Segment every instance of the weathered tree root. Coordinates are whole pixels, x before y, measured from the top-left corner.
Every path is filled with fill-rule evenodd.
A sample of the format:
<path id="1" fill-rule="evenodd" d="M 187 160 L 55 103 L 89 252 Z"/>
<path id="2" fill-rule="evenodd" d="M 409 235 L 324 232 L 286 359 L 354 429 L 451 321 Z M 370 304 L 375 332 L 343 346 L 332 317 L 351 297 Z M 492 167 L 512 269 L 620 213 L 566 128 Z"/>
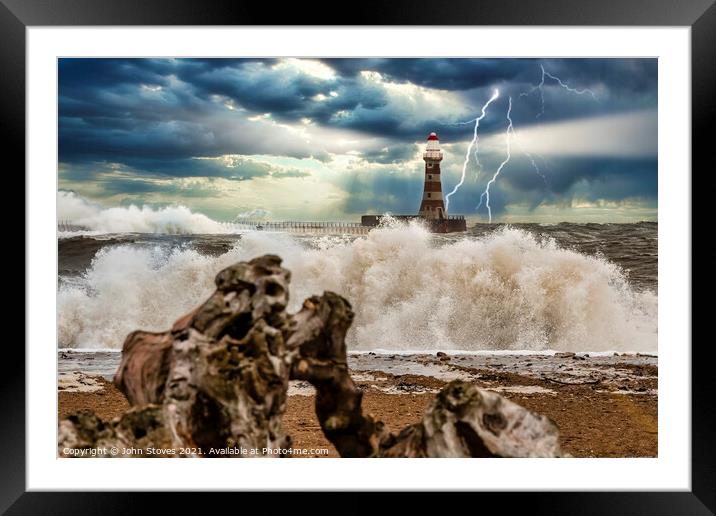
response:
<path id="1" fill-rule="evenodd" d="M 292 316 L 286 313 L 290 272 L 281 267 L 281 259 L 270 254 L 245 262 L 240 262 L 218 273 L 215 292 L 202 306 L 178 320 L 167 333 L 132 332 L 124 343 L 121 363 L 113 381 L 133 406 L 123 415 L 110 422 L 103 422 L 88 410 L 60 421 L 58 447 L 60 456 L 151 456 L 159 450 L 162 456 L 209 456 L 207 449 L 261 450 L 262 455 L 281 456 L 292 444 L 282 427 L 289 379 L 306 380 L 316 388 L 316 414 L 325 435 L 342 457 L 561 457 L 558 428 L 550 419 L 531 412 L 497 394 L 460 381 L 452 381 L 437 396 L 420 423 L 405 428 L 398 434 L 391 434 L 383 424 L 362 412 L 362 395 L 348 372 L 345 337 L 354 315 L 349 302 L 331 291 L 305 300 L 302 309 Z M 98 452 L 78 455 L 77 450 Z"/>

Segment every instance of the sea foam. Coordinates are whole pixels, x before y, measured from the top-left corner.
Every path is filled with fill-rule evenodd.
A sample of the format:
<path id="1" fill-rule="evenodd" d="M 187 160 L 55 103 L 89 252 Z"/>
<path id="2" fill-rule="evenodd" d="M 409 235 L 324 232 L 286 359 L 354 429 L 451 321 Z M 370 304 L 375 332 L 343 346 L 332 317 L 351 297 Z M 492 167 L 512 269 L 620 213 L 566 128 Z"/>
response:
<path id="1" fill-rule="evenodd" d="M 203 214 L 193 212 L 185 206 L 169 206 L 156 209 L 149 206 L 138 206 L 134 205 L 106 208 L 91 202 L 71 191 L 58 191 L 58 221 L 69 221 L 72 225 L 86 227 L 87 231 L 73 231 L 63 232 L 60 237 L 70 237 L 80 235 L 93 235 L 105 233 L 151 233 L 174 234 L 218 234 L 239 232 L 235 224 L 215 221 Z"/>
<path id="2" fill-rule="evenodd" d="M 362 237 L 302 236 L 258 231 L 245 233 L 231 250 L 218 256 L 205 256 L 192 249 L 121 245 L 100 250 L 83 276 L 62 285 L 58 294 L 59 347 L 119 349 L 126 335 L 135 328 L 156 331 L 167 329 L 173 321 L 203 301 L 213 290 L 213 279 L 218 271 L 236 262 L 267 253 L 279 254 L 292 272 L 290 311 L 298 311 L 304 298 L 330 289 L 348 298 L 357 314 L 347 339 L 350 350 L 527 350 L 600 351 L 610 350 L 657 351 L 657 297 L 651 292 L 638 292 L 631 287 L 622 271 L 609 261 L 558 247 L 554 241 L 540 238 L 521 230 L 506 227 L 482 238 L 468 237 L 450 243 L 416 225 L 379 228 Z"/>

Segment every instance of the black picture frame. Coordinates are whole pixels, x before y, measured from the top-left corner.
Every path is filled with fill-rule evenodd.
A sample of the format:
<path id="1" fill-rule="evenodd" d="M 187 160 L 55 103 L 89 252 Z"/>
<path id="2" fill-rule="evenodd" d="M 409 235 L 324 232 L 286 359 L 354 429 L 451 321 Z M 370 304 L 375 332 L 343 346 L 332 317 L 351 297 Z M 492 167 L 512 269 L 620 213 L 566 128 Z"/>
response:
<path id="1" fill-rule="evenodd" d="M 32 26 L 141 25 L 466 25 L 690 26 L 692 41 L 692 169 L 709 166 L 714 171 L 709 124 L 714 120 L 716 83 L 716 6 L 712 0 L 463 0 L 449 2 L 430 2 L 423 0 L 400 0 L 382 4 L 366 1 L 341 6 L 334 3 L 279 3 L 215 0 L 0 0 L 0 135 L 9 154 L 15 154 L 18 170 L 25 168 L 25 29 Z M 716 484 L 714 407 L 712 403 L 710 341 L 692 347 L 692 488 L 691 492 L 549 493 L 509 493 L 509 506 L 553 514 L 712 514 L 716 511 Z M 25 492 L 25 352 L 20 347 L 6 343 L 4 360 L 14 367 L 6 367 L 0 377 L 0 412 L 2 419 L 0 434 L 0 510 L 13 514 L 48 514 L 123 513 L 143 507 L 155 495 L 108 493 L 51 493 Z M 192 511 L 192 504 L 185 497 L 177 493 L 162 502 L 165 512 L 181 506 L 181 512 Z M 361 499 L 351 502 L 352 495 L 341 495 L 340 507 L 361 508 Z M 416 494 L 403 504 L 404 510 L 410 510 L 410 505 L 424 504 L 423 497 Z M 483 508 L 499 494 L 478 493 Z M 294 495 L 289 503 L 300 507 L 302 498 Z"/>

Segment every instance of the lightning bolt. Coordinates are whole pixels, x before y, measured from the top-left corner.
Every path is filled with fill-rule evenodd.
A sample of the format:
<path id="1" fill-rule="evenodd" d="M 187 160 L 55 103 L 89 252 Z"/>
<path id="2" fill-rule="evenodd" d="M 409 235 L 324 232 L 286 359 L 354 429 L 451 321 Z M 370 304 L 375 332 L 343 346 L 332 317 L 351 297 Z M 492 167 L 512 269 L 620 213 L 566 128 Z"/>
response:
<path id="1" fill-rule="evenodd" d="M 490 202 L 490 187 L 496 180 L 502 170 L 511 158 L 511 135 L 514 136 L 514 129 L 511 117 L 512 101 L 511 95 L 508 100 L 509 101 L 506 117 L 508 121 L 508 125 L 505 132 L 506 146 L 506 158 L 501 163 L 492 177 L 488 182 L 484 191 L 480 198 L 480 202 L 477 209 L 481 207 L 484 201 L 488 211 L 489 222 L 491 223 L 492 220 Z"/>
<path id="2" fill-rule="evenodd" d="M 545 83 L 545 78 L 549 78 L 556 82 L 561 87 L 567 91 L 579 95 L 590 95 L 595 101 L 599 101 L 596 95 L 592 90 L 586 88 L 584 89 L 577 89 L 569 86 L 558 77 L 553 75 L 545 70 L 544 66 L 540 64 L 541 72 L 541 79 L 539 83 L 526 92 L 520 93 L 520 97 L 525 97 L 537 91 L 540 91 L 541 111 L 535 116 L 538 118 L 544 114 L 544 91 L 543 87 Z"/>
<path id="3" fill-rule="evenodd" d="M 490 202 L 490 188 L 496 181 L 501 172 L 511 159 L 511 143 L 514 138 L 520 150 L 528 159 L 536 173 L 547 183 L 546 177 L 532 155 L 524 149 L 517 139 L 511 115 L 512 105 L 511 95 L 508 99 L 508 108 L 506 116 L 508 124 L 505 134 L 507 153 L 506 157 L 501 163 L 487 184 L 476 209 L 478 210 L 484 203 L 487 207 L 489 222 L 492 223 L 492 218 Z M 540 63 L 541 75 L 539 83 L 526 92 L 520 93 L 520 97 L 525 97 L 539 90 L 541 107 L 536 119 L 545 113 L 544 86 L 547 78 L 555 82 L 563 89 L 571 93 L 579 95 L 588 95 L 598 102 L 599 100 L 594 92 L 588 88 L 580 89 L 571 87 L 559 78 L 545 70 L 544 66 Z M 496 89 L 494 94 L 483 107 L 481 116 L 473 120 L 456 124 L 465 124 L 475 122 L 473 138 L 466 152 L 460 181 L 446 197 L 446 212 L 449 205 L 449 199 L 464 183 L 466 172 L 471 150 L 475 147 L 474 155 L 478 170 L 478 178 L 480 163 L 478 153 L 478 129 L 479 123 L 485 116 L 487 107 L 500 95 Z"/>
<path id="4" fill-rule="evenodd" d="M 547 182 L 547 178 L 546 177 L 537 164 L 533 156 L 520 147 L 522 151 L 527 157 L 530 161 L 533 168 L 537 174 L 538 175 L 542 178 L 546 186 Z"/>
<path id="5" fill-rule="evenodd" d="M 537 119 L 545 113 L 544 95 L 544 91 L 543 87 L 545 83 L 545 79 L 548 78 L 556 82 L 562 88 L 571 93 L 579 95 L 590 95 L 595 101 L 599 101 L 595 93 L 591 90 L 586 88 L 582 89 L 572 88 L 558 77 L 545 70 L 544 66 L 540 64 L 541 74 L 540 82 L 535 86 L 526 92 L 520 93 L 520 97 L 526 97 L 539 89 L 541 107 L 540 111 L 536 116 Z M 515 140 L 521 151 L 529 160 L 534 170 L 543 180 L 546 185 L 546 177 L 542 172 L 531 154 L 523 149 L 518 140 Z M 516 135 L 513 128 L 513 135 Z"/>
<path id="6" fill-rule="evenodd" d="M 541 80 L 537 85 L 532 87 L 529 91 L 520 93 L 520 97 L 525 97 L 530 95 L 534 92 L 538 90 L 540 92 L 541 106 L 541 111 L 536 116 L 538 119 L 544 112 L 544 93 L 543 88 L 545 80 L 545 76 L 546 72 L 543 65 L 539 65 L 542 71 Z"/>
<path id="7" fill-rule="evenodd" d="M 544 67 L 540 64 L 543 74 L 545 75 L 558 83 L 561 87 L 570 92 L 580 95 L 589 94 L 595 101 L 599 101 L 596 95 L 592 90 L 586 88 L 581 90 L 570 87 L 566 84 L 559 78 L 545 71 Z"/>
<path id="8" fill-rule="evenodd" d="M 486 116 L 487 109 L 491 103 L 499 97 L 499 90 L 495 89 L 490 99 L 482 107 L 480 116 L 474 119 L 475 124 L 474 127 L 473 137 L 467 149 L 464 162 L 462 169 L 461 179 L 451 192 L 446 195 L 445 200 L 445 211 L 448 212 L 449 207 L 450 197 L 457 192 L 464 182 L 466 174 L 467 167 L 469 163 L 471 150 L 475 147 L 474 155 L 477 166 L 480 167 L 480 164 L 478 156 L 478 129 L 480 121 Z M 474 120 L 471 120 L 463 123 L 469 123 Z"/>

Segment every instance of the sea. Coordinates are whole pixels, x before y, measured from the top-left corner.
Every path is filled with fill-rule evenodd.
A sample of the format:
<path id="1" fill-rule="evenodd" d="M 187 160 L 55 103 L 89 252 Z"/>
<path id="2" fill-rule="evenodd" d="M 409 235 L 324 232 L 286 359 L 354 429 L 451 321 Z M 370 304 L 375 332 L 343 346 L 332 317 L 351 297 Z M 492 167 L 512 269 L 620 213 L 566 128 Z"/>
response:
<path id="1" fill-rule="evenodd" d="M 162 331 L 212 294 L 215 274 L 229 265 L 267 253 L 279 255 L 292 274 L 289 311 L 298 311 L 304 298 L 329 290 L 348 298 L 356 315 L 346 340 L 350 352 L 418 353 L 439 350 L 475 353 L 568 351 L 573 352 L 657 352 L 658 258 L 658 224 L 652 221 L 629 224 L 472 224 L 466 233 L 432 234 L 418 223 L 392 223 L 363 235 L 261 230 L 210 221 L 178 218 L 166 224 L 101 225 L 88 230 L 58 232 L 58 290 L 57 297 L 58 351 L 119 351 L 126 336 L 135 329 Z M 143 221 L 140 209 L 133 220 Z"/>

